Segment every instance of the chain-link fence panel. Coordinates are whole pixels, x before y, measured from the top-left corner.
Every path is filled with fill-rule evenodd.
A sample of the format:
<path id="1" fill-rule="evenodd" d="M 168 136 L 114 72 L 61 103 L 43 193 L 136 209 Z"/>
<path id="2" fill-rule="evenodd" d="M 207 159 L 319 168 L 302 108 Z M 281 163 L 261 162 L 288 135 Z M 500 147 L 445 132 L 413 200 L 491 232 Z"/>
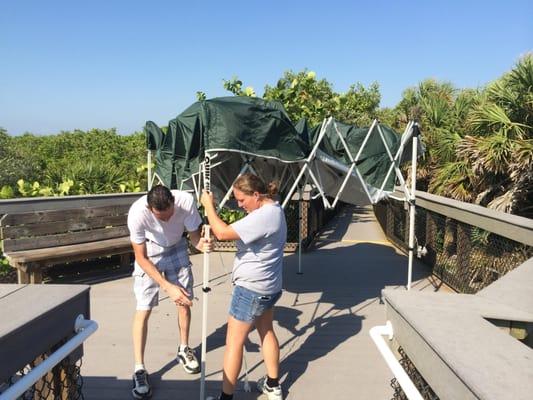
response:
<path id="1" fill-rule="evenodd" d="M 472 225 L 467 224 L 417 206 L 415 222 L 415 254 L 419 248 L 421 261 L 433 268 L 433 273 L 449 286 L 459 292 L 471 294 L 476 293 L 533 256 L 533 247 L 515 241 Z M 404 202 L 388 199 L 375 206 L 376 216 L 387 236 L 393 243 L 407 251 L 408 243 L 409 216 Z"/>
<path id="2" fill-rule="evenodd" d="M 80 373 L 82 360 L 74 360 L 69 355 L 23 393 L 17 400 L 73 400 L 84 399 L 82 392 L 83 383 L 83 379 Z M 0 383 L 0 395 L 26 375 L 41 362 L 44 361 L 51 352 L 49 352 L 40 356 L 34 361 L 18 371 L 5 382 Z"/>
<path id="3" fill-rule="evenodd" d="M 402 347 L 398 347 L 398 352 L 400 356 L 400 364 L 406 372 L 416 388 L 417 388 L 424 400 L 439 400 L 439 397 L 436 395 L 408 357 Z M 396 378 L 391 379 L 391 387 L 393 388 L 394 392 L 393 396 L 391 400 L 408 400 L 408 398 L 405 394 Z"/>

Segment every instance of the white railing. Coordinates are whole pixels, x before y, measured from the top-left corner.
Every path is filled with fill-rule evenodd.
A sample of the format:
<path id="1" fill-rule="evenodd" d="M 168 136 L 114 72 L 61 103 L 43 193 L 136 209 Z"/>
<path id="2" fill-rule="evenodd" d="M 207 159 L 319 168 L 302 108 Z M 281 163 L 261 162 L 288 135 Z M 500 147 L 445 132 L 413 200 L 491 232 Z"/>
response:
<path id="1" fill-rule="evenodd" d="M 390 368 L 405 394 L 409 400 L 424 400 L 420 393 L 411 380 L 385 341 L 383 336 L 387 335 L 389 340 L 392 340 L 393 336 L 393 330 L 391 322 L 387 321 L 386 325 L 372 327 L 369 332 L 371 337 L 388 366 Z"/>
<path id="2" fill-rule="evenodd" d="M 15 400 L 22 395 L 43 376 L 47 373 L 78 347 L 91 335 L 98 329 L 98 325 L 95 321 L 87 320 L 80 314 L 76 319 L 74 326 L 74 331 L 76 335 L 70 339 L 63 345 L 43 361 L 6 390 L 0 396 L 0 400 Z"/>

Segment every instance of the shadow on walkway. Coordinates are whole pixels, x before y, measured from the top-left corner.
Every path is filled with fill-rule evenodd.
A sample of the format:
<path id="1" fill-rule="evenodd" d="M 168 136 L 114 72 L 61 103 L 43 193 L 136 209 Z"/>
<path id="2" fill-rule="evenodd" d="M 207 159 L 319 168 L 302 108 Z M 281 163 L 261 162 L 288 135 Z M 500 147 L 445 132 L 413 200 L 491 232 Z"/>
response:
<path id="1" fill-rule="evenodd" d="M 338 348 L 343 342 L 360 333 L 364 316 L 356 314 L 370 304 L 379 302 L 381 291 L 385 286 L 404 286 L 407 281 L 407 259 L 390 246 L 368 243 L 331 248 L 322 248 L 302 257 L 303 275 L 296 274 L 298 263 L 297 255 L 288 256 L 285 260 L 284 284 L 285 296 L 293 295 L 294 301 L 291 308 L 285 307 L 276 307 L 276 319 L 280 326 L 292 332 L 292 337 L 280 345 L 282 350 L 305 338 L 281 363 L 281 375 L 287 374 L 283 383 L 285 389 L 289 389 L 305 372 L 312 361 L 317 360 Z M 430 270 L 421 265 L 414 267 L 413 282 L 430 275 Z M 308 312 L 304 314 L 299 308 L 312 305 L 314 309 L 310 318 Z M 308 322 L 303 324 L 300 318 L 305 318 Z"/>

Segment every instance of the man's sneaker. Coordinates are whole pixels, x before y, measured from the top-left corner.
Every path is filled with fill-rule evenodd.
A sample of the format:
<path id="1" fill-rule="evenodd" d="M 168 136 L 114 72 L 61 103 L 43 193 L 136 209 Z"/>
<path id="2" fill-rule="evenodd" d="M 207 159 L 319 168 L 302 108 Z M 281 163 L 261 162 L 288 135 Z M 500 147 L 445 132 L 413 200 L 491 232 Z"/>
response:
<path id="1" fill-rule="evenodd" d="M 198 361 L 195 355 L 194 350 L 189 347 L 186 347 L 182 350 L 178 350 L 177 358 L 178 362 L 182 364 L 185 371 L 190 374 L 196 374 L 200 372 L 200 366 Z"/>
<path id="2" fill-rule="evenodd" d="M 133 378 L 133 385 L 132 394 L 135 399 L 149 399 L 152 395 L 152 391 L 148 381 L 148 373 L 144 370 L 139 370 L 134 373 Z"/>
<path id="3" fill-rule="evenodd" d="M 267 380 L 267 376 L 263 376 L 265 377 L 260 378 L 258 382 L 257 383 L 257 387 L 259 391 L 259 392 L 263 393 L 267 395 L 268 400 L 283 400 L 282 390 L 280 385 L 273 387 L 269 387 L 266 382 Z"/>

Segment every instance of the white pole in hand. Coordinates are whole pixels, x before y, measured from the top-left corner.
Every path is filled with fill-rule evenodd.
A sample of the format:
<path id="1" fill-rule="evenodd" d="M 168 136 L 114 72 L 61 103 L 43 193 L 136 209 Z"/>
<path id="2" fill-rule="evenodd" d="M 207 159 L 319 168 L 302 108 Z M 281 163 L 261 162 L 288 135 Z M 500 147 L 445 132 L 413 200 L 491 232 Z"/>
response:
<path id="1" fill-rule="evenodd" d="M 208 296 L 209 291 L 211 290 L 209 286 L 209 253 L 204 251 L 203 256 L 203 283 L 202 288 L 203 294 L 202 301 L 203 299 L 202 322 L 202 337 L 201 360 L 201 377 L 200 400 L 205 400 L 205 380 L 206 370 L 207 326 Z M 204 179 L 204 186 L 205 190 L 210 191 L 210 160 L 207 154 L 204 161 L 203 175 Z M 210 226 L 206 223 L 204 226 L 204 238 L 209 240 L 210 234 Z"/>

